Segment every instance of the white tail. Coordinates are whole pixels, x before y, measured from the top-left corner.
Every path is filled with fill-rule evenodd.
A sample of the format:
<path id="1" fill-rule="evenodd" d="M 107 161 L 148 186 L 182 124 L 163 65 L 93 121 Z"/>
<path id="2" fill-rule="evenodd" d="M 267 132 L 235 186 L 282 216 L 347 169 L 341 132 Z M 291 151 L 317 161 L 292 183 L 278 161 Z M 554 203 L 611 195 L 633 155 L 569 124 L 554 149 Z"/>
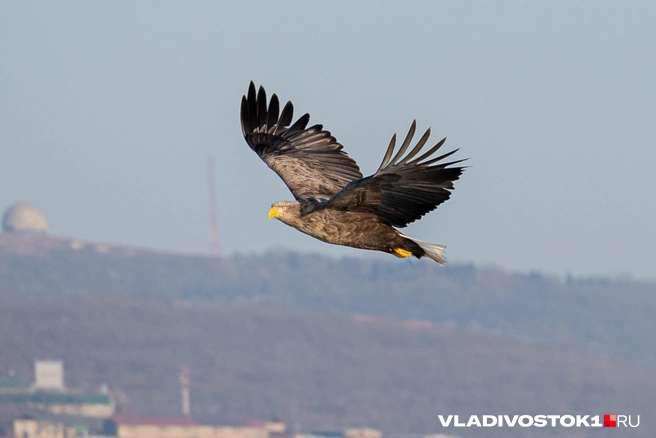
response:
<path id="1" fill-rule="evenodd" d="M 406 236 L 401 234 L 402 236 L 411 240 L 419 245 L 425 252 L 427 257 L 428 257 L 437 263 L 441 265 L 446 264 L 447 260 L 444 252 L 445 246 L 437 244 L 430 243 Z"/>

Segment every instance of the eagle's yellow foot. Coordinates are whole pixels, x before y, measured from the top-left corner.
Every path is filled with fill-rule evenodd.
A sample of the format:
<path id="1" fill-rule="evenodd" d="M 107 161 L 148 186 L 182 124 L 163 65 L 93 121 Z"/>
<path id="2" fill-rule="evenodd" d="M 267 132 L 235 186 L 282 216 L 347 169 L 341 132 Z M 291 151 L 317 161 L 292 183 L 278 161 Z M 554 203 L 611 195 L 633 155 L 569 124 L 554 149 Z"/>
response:
<path id="1" fill-rule="evenodd" d="M 394 248 L 393 251 L 393 255 L 400 258 L 406 258 L 412 255 L 412 252 L 401 248 Z"/>

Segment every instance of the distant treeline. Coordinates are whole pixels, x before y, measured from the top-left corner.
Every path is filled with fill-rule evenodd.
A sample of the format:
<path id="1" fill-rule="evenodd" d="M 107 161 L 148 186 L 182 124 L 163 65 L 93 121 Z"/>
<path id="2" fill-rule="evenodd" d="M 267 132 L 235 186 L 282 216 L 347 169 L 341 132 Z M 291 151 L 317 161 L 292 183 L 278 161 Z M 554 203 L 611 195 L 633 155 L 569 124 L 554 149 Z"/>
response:
<path id="1" fill-rule="evenodd" d="M 58 240 L 17 244 L 7 239 L 0 241 L 0 373 L 15 369 L 17 376 L 29 381 L 34 358 L 63 358 L 67 385 L 89 389 L 106 382 L 125 414 L 177 416 L 180 400 L 177 376 L 182 365 L 191 366 L 192 411 L 199 420 L 229 422 L 279 418 L 306 431 L 368 425 L 389 432 L 455 432 L 440 429 L 436 414 L 591 413 L 618 412 L 644 415 L 645 423 L 656 402 L 656 285 L 625 280 L 563 279 L 538 273 L 522 274 L 458 264 L 441 267 L 428 263 L 376 258 L 333 258 L 310 254 L 283 252 L 246 256 L 217 257 L 187 256 Z M 531 436 L 532 430 L 504 429 L 506 436 Z M 543 436 L 559 436 L 561 429 L 539 431 Z M 498 431 L 482 430 L 480 436 L 497 436 Z M 650 436 L 645 425 L 635 436 Z"/>
<path id="2" fill-rule="evenodd" d="M 441 429 L 437 414 L 517 414 L 557 413 L 588 414 L 623 412 L 641 416 L 641 428 L 631 432 L 634 437 L 653 437 L 653 408 L 656 404 L 656 373 L 607 358 L 439 325 L 429 326 L 408 324 L 377 317 L 337 314 L 297 309 L 274 309 L 248 304 L 221 305 L 204 302 L 174 302 L 158 299 L 138 299 L 118 295 L 64 298 L 54 301 L 28 301 L 0 300 L 0 371 L 13 370 L 20 379 L 30 383 L 32 362 L 36 358 L 55 358 L 64 360 L 66 386 L 92 391 L 105 383 L 123 415 L 179 417 L 180 391 L 178 376 L 183 365 L 191 367 L 191 410 L 195 420 L 223 424 L 245 423 L 254 418 L 269 420 L 277 418 L 302 431 L 341 429 L 366 425 L 391 433 L 457 433 L 458 429 Z M 502 430 L 505 437 L 535 437 L 535 429 L 516 428 Z M 563 428 L 539 429 L 539 436 L 563 436 Z M 477 430 L 475 436 L 498 437 L 499 429 Z M 7 405 L 0 404 L 0 424 Z"/>
<path id="3" fill-rule="evenodd" d="M 0 296 L 29 300 L 58 299 L 66 297 L 117 294 L 138 298 L 198 301 L 206 301 L 223 304 L 252 304 L 272 308 L 291 308 L 377 315 L 393 319 L 418 319 L 537 342 L 586 350 L 656 367 L 656 284 L 626 280 L 559 278 L 538 273 L 520 274 L 497 269 L 455 264 L 440 267 L 430 263 L 372 258 L 334 258 L 312 254 L 281 252 L 249 256 L 210 257 L 169 254 L 109 247 L 100 251 L 90 244 L 79 249 L 59 248 L 23 255 L 0 247 Z"/>

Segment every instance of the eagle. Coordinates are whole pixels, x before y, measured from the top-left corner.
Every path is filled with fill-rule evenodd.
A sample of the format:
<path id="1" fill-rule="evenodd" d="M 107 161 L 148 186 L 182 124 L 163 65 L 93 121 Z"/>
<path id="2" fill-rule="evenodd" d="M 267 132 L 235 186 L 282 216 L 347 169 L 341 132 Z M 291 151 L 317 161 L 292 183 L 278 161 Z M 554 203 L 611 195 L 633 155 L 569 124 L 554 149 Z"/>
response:
<path id="1" fill-rule="evenodd" d="M 447 138 L 424 151 L 430 135 L 430 127 L 410 150 L 416 127 L 416 121 L 412 122 L 409 131 L 399 149 L 395 154 L 396 133 L 392 137 L 379 167 L 372 175 L 364 177 L 355 161 L 343 151 L 343 146 L 320 124 L 307 127 L 311 116 L 307 113 L 293 122 L 293 104 L 289 100 L 282 109 L 275 93 L 267 103 L 267 93 L 261 85 L 256 93 L 255 83 L 251 82 L 247 94 L 242 97 L 240 117 L 243 136 L 250 147 L 287 185 L 295 199 L 275 202 L 269 210 L 269 219 L 274 218 L 308 235 L 328 243 L 363 249 L 381 251 L 402 258 L 413 256 L 419 259 L 425 256 L 442 265 L 446 263 L 445 246 L 426 242 L 404 235 L 397 229 L 417 220 L 448 199 L 464 168 L 454 165 L 465 160 L 443 162 L 459 149 L 435 156 Z"/>

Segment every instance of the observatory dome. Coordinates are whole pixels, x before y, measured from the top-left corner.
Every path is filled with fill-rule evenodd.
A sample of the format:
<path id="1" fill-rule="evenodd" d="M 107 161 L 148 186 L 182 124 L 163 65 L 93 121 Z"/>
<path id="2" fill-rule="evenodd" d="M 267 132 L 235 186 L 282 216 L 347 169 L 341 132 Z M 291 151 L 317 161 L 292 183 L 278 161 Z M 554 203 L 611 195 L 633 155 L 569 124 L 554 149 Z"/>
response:
<path id="1" fill-rule="evenodd" d="M 2 230 L 9 233 L 20 232 L 45 232 L 47 229 L 47 222 L 42 212 L 34 206 L 26 202 L 18 202 L 7 209 L 3 217 L 2 224 Z"/>

